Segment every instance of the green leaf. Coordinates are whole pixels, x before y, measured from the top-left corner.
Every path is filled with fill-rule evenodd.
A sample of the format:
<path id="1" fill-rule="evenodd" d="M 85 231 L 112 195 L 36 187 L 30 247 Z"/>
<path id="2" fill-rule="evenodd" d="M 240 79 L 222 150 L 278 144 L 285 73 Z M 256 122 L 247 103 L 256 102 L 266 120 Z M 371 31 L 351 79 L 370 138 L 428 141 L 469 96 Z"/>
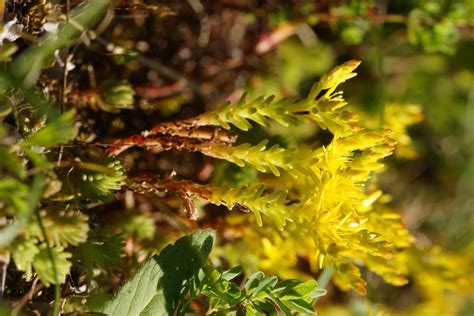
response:
<path id="1" fill-rule="evenodd" d="M 322 289 L 318 289 L 316 280 L 311 279 L 303 283 L 299 283 L 299 284 L 291 288 L 291 290 L 283 292 L 279 299 L 286 300 L 291 300 L 301 298 L 313 299 L 322 296 L 326 294 L 326 290 Z"/>
<path id="2" fill-rule="evenodd" d="M 242 271 L 241 267 L 237 266 L 223 272 L 221 276 L 223 279 L 229 281 L 233 279 L 242 273 Z"/>
<path id="3" fill-rule="evenodd" d="M 136 58 L 139 54 L 137 51 L 129 50 L 122 54 L 113 54 L 111 57 L 114 62 L 119 65 L 123 65 Z"/>
<path id="4" fill-rule="evenodd" d="M 77 162 L 77 167 L 70 171 L 65 170 L 57 175 L 69 185 L 63 187 L 64 194 L 72 194 L 87 199 L 105 199 L 111 195 L 114 191 L 121 189 L 125 179 L 124 169 L 120 162 L 120 161 L 106 157 L 96 162 Z"/>
<path id="5" fill-rule="evenodd" d="M 306 313 L 311 315 L 314 314 L 314 310 L 312 304 L 308 302 L 303 299 L 297 299 L 295 300 L 283 301 L 283 305 L 284 304 L 291 309 L 298 312 L 302 313 Z"/>
<path id="6" fill-rule="evenodd" d="M 56 284 L 56 282 L 59 284 L 64 283 L 66 276 L 69 272 L 71 264 L 67 259 L 71 257 L 71 254 L 58 247 L 51 247 L 50 249 L 55 265 L 57 274 L 55 277 L 52 261 L 50 255 L 49 255 L 47 246 L 44 244 L 40 246 L 40 250 L 34 258 L 33 263 L 33 267 L 38 276 L 43 284 L 48 287 L 51 284 Z"/>
<path id="7" fill-rule="evenodd" d="M 0 146 L 0 165 L 11 172 L 15 175 L 20 178 L 22 178 L 26 175 L 26 171 L 18 156 L 10 152 L 8 148 L 4 146 Z"/>
<path id="8" fill-rule="evenodd" d="M 436 1 L 426 1 L 418 8 L 411 11 L 408 17 L 407 25 L 408 39 L 412 44 L 420 46 L 427 52 L 439 52 L 447 54 L 451 54 L 455 53 L 456 45 L 460 38 L 460 33 L 458 29 L 458 23 L 462 21 L 463 17 L 468 17 L 467 10 L 461 7 L 450 4 L 445 6 Z"/>
<path id="9" fill-rule="evenodd" d="M 244 295 L 238 286 L 230 282 L 228 288 L 226 288 L 226 293 L 225 293 L 228 298 L 229 299 L 236 302 L 241 300 L 244 296 Z"/>
<path id="10" fill-rule="evenodd" d="M 134 91 L 132 86 L 126 81 L 118 82 L 113 79 L 105 82 L 101 88 L 101 101 L 103 101 L 98 103 L 102 110 L 112 113 L 118 113 L 122 109 L 133 109 L 134 95 Z"/>
<path id="11" fill-rule="evenodd" d="M 37 175 L 34 179 L 29 192 L 28 193 L 25 185 L 16 181 L 16 180 L 7 178 L 0 182 L 0 199 L 6 203 L 12 206 L 17 216 L 16 221 L 0 230 L 0 248 L 1 248 L 9 244 L 19 233 L 25 224 L 26 224 L 36 208 L 39 201 L 42 195 L 44 183 L 43 178 Z M 21 190 L 14 191 L 12 190 L 10 195 L 7 193 L 13 188 L 20 188 Z"/>
<path id="12" fill-rule="evenodd" d="M 252 316 L 262 315 L 255 309 L 255 308 L 250 305 L 246 305 L 245 309 L 245 313 L 241 313 L 241 315 Z"/>
<path id="13" fill-rule="evenodd" d="M 15 212 L 14 216 L 21 212 L 27 207 L 28 191 L 28 186 L 20 181 L 12 177 L 3 177 L 0 181 L 0 200 L 4 203 L 10 206 Z"/>
<path id="14" fill-rule="evenodd" d="M 271 300 L 281 311 L 284 315 L 291 315 L 291 311 L 293 311 L 287 306 L 278 298 L 276 297 L 272 297 Z"/>
<path id="15" fill-rule="evenodd" d="M 296 286 L 302 282 L 296 279 L 288 279 L 280 282 L 273 288 L 272 293 L 280 295 L 280 293 L 293 289 Z"/>
<path id="16" fill-rule="evenodd" d="M 76 135 L 76 130 L 74 127 L 73 122 L 75 111 L 69 111 L 64 113 L 58 118 L 49 123 L 43 128 L 20 144 L 23 146 L 36 146 L 49 147 L 57 145 L 66 143 L 72 140 Z"/>
<path id="17" fill-rule="evenodd" d="M 9 61 L 11 60 L 11 56 L 18 50 L 18 46 L 13 43 L 2 43 L 2 45 L 0 47 L 0 62 L 4 62 Z"/>
<path id="18" fill-rule="evenodd" d="M 253 287 L 256 285 L 254 283 L 258 282 L 265 277 L 264 273 L 260 271 L 259 271 L 248 277 L 248 278 L 246 281 L 244 286 L 246 291 L 248 291 Z"/>
<path id="19" fill-rule="evenodd" d="M 214 288 L 210 287 L 207 288 L 202 290 L 201 293 L 206 296 L 210 298 L 220 299 L 221 297 L 220 293 L 216 292 L 216 290 Z"/>
<path id="20" fill-rule="evenodd" d="M 300 284 L 293 289 L 302 296 L 305 297 L 313 299 L 319 297 L 324 296 L 327 292 L 326 290 L 322 289 L 318 289 L 318 285 L 316 280 L 309 280 L 305 282 Z"/>
<path id="21" fill-rule="evenodd" d="M 140 241 L 148 239 L 152 239 L 155 234 L 156 228 L 155 222 L 151 216 L 147 214 L 137 214 L 139 215 L 126 216 L 117 224 L 122 227 L 124 232 L 126 232 L 128 235 L 132 235 L 136 236 L 138 241 Z"/>
<path id="22" fill-rule="evenodd" d="M 278 311 L 274 305 L 273 305 L 268 301 L 256 301 L 258 302 L 254 302 L 254 306 L 256 306 L 258 310 L 266 315 L 274 316 L 278 316 Z"/>
<path id="23" fill-rule="evenodd" d="M 31 148 L 23 148 L 25 154 L 38 171 L 47 171 L 50 167 L 51 165 L 46 156 L 37 152 L 36 152 Z"/>
<path id="24" fill-rule="evenodd" d="M 260 293 L 264 292 L 265 291 L 269 288 L 272 288 L 278 282 L 278 278 L 276 276 L 272 276 L 270 277 L 264 278 L 264 279 L 260 281 L 258 285 L 255 289 L 252 294 L 252 296 L 256 296 Z"/>
<path id="25" fill-rule="evenodd" d="M 105 305 L 103 312 L 109 315 L 133 316 L 140 315 L 172 315 L 182 297 L 181 292 L 184 282 L 197 274 L 200 268 L 204 265 L 211 250 L 215 236 L 214 232 L 209 230 L 204 230 L 193 233 L 180 239 L 173 245 L 167 246 L 161 253 L 150 258 L 139 270 L 135 276 L 122 287 L 114 298 Z"/>
<path id="26" fill-rule="evenodd" d="M 19 270 L 25 272 L 25 275 L 28 280 L 32 277 L 32 264 L 35 257 L 40 251 L 34 239 L 21 239 L 17 239 L 13 242 L 11 246 L 12 256 L 16 266 Z"/>
<path id="27" fill-rule="evenodd" d="M 41 211 L 40 214 L 42 218 L 43 224 L 45 227 L 48 241 L 55 245 L 62 247 L 66 247 L 70 244 L 75 246 L 87 240 L 88 230 L 89 232 L 88 218 L 87 216 L 77 211 L 61 211 L 51 212 Z M 41 241 L 44 237 L 42 234 L 40 226 L 37 223 L 29 229 L 30 233 L 35 234 Z"/>
<path id="28" fill-rule="evenodd" d="M 74 257 L 82 262 L 88 271 L 91 272 L 94 267 L 97 267 L 106 270 L 120 266 L 120 260 L 123 255 L 124 242 L 122 234 L 118 234 L 110 236 L 104 231 L 93 231 L 86 242 L 79 245 L 74 253 Z"/>

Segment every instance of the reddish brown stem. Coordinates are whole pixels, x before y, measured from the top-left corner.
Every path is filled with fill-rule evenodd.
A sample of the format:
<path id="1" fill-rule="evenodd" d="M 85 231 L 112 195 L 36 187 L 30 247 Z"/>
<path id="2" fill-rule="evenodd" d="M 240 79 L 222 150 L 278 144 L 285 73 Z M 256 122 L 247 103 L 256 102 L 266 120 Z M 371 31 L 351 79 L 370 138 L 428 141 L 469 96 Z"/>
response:
<path id="1" fill-rule="evenodd" d="M 154 86 L 146 85 L 137 86 L 134 88 L 136 95 L 146 98 L 160 98 L 167 97 L 174 94 L 185 91 L 185 86 L 181 80 L 172 84 L 158 87 Z"/>
<path id="2" fill-rule="evenodd" d="M 172 135 L 153 135 L 145 137 L 140 135 L 135 135 L 118 141 L 107 150 L 106 154 L 110 156 L 115 156 L 128 149 L 135 146 L 146 148 L 152 148 L 156 151 L 169 150 L 174 149 L 178 150 L 197 151 L 201 151 L 207 144 L 214 143 L 225 143 L 226 142 L 218 141 L 219 137 L 215 137 L 214 134 L 201 130 L 192 130 L 192 134 L 186 133 L 189 131 L 183 131 L 184 137 Z M 222 138 L 229 139 L 228 135 L 220 137 Z"/>

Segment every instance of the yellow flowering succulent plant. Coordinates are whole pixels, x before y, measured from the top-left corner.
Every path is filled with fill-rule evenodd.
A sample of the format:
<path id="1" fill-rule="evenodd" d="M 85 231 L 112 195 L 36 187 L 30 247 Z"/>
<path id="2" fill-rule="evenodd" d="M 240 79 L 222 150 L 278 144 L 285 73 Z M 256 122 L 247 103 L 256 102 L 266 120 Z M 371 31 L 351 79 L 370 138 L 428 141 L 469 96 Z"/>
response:
<path id="1" fill-rule="evenodd" d="M 282 249 L 294 250 L 295 254 L 286 254 L 294 265 L 297 253 L 312 261 L 313 271 L 330 265 L 334 270 L 334 281 L 343 289 L 354 289 L 361 294 L 365 293 L 365 284 L 358 267 L 361 263 L 382 276 L 387 282 L 397 285 L 405 285 L 404 267 L 397 266 L 394 260 L 399 250 L 410 245 L 412 238 L 397 214 L 384 209 L 377 200 L 382 194 L 374 182 L 368 185 L 371 175 L 384 167 L 381 159 L 392 154 L 396 143 L 389 129 L 366 130 L 359 124 L 357 115 L 344 109 L 347 104 L 340 91 L 336 91 L 338 86 L 354 76 L 358 61 L 349 61 L 335 68 L 313 85 L 307 97 L 303 99 L 262 97 L 250 101 L 244 96 L 234 104 L 228 103 L 216 109 L 184 121 L 178 121 L 174 125 L 194 129 L 206 126 L 212 126 L 230 129 L 232 125 L 244 132 L 252 128 L 251 121 L 266 127 L 272 121 L 288 127 L 300 125 L 312 121 L 333 134 L 329 144 L 314 148 L 304 146 L 292 148 L 284 148 L 277 144 L 269 147 L 266 139 L 255 145 L 244 143 L 236 146 L 225 142 L 206 142 L 187 144 L 188 148 L 214 158 L 223 159 L 242 167 L 248 165 L 267 175 L 266 179 L 250 185 L 235 187 L 197 184 L 186 180 L 167 179 L 153 182 L 148 179 L 139 178 L 129 183 L 129 187 L 139 191 L 168 190 L 180 192 L 182 196 L 202 199 L 216 205 L 224 205 L 230 210 L 236 206 L 254 213 L 257 226 L 265 225 L 260 244 L 245 227 L 242 237 L 251 239 L 245 243 L 258 243 L 262 250 L 256 253 L 261 256 L 258 268 L 264 269 L 281 267 L 282 271 L 274 271 L 284 275 L 290 275 L 291 267 L 280 262 Z M 160 130 L 159 126 L 141 134 L 148 138 Z M 271 183 L 268 173 L 283 180 Z M 268 219 L 273 223 L 273 228 L 267 228 Z"/>
<path id="2" fill-rule="evenodd" d="M 448 16 L 425 20 L 442 8 L 433 2 L 405 10 L 378 7 L 372 0 L 360 5 L 353 1 L 325 5 L 276 3 L 263 7 L 191 2 L 177 5 L 153 4 L 148 1 L 83 0 L 59 5 L 60 1 L 5 1 L 5 28 L 0 46 L 0 157 L 0 246 L 1 312 L 11 314 L 204 315 L 314 315 L 316 309 L 326 315 L 366 314 L 470 315 L 474 305 L 471 218 L 473 170 L 472 105 L 469 70 L 461 67 L 468 59 L 468 45 L 451 59 L 435 54 L 419 56 L 389 23 L 405 24 L 410 34 L 414 26 L 439 44 L 468 30 L 462 4 L 445 5 Z M 367 60 L 366 76 L 354 90 L 366 106 L 362 109 L 347 103 L 340 88 L 355 76 L 360 61 L 350 60 L 323 74 L 340 56 L 358 56 Z M 421 106 L 400 101 L 423 102 L 428 119 L 416 137 L 409 136 L 410 127 L 424 119 Z M 373 41 L 345 48 L 349 35 L 360 39 L 373 30 Z M 389 176 L 381 175 L 391 154 Z M 377 114 L 367 112 L 368 105 L 377 106 Z M 386 49 L 385 35 L 395 44 Z M 409 204 L 404 213 L 393 207 Z M 318 75 L 320 79 L 311 86 L 307 83 Z M 330 39 L 342 28 L 341 38 Z M 384 192 L 386 186 L 393 186 L 393 192 Z"/>

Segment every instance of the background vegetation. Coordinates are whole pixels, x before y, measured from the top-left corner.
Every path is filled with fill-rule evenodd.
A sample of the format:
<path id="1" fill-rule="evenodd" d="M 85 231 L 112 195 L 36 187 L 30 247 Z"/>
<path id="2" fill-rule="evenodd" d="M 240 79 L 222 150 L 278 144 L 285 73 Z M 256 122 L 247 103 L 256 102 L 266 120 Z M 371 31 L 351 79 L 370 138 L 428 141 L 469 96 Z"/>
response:
<path id="1" fill-rule="evenodd" d="M 0 0 L 3 17 L 0 52 L 0 296 L 4 314 L 79 314 L 94 312 L 114 315 L 207 314 L 319 313 L 323 315 L 470 315 L 474 310 L 473 269 L 474 123 L 473 1 L 349 1 L 78 1 Z"/>

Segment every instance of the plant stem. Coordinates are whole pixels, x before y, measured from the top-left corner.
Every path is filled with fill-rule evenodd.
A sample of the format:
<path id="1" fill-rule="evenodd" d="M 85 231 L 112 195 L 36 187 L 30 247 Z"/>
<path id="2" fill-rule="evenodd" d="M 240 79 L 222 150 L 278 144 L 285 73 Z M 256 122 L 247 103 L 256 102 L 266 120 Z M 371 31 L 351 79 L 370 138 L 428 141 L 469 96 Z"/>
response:
<path id="1" fill-rule="evenodd" d="M 12 306 L 13 308 L 11 312 L 13 316 L 20 315 L 20 312 L 24 305 L 26 304 L 33 299 L 34 295 L 40 291 L 44 286 L 41 282 L 37 282 L 40 280 L 37 277 L 33 282 L 31 289 L 17 302 Z"/>
<path id="2" fill-rule="evenodd" d="M 325 289 L 331 279 L 332 276 L 334 271 L 332 267 L 330 266 L 328 266 L 324 268 L 317 281 L 318 285 L 318 289 Z M 317 302 L 319 298 L 317 298 L 313 301 L 316 302 Z"/>
<path id="3" fill-rule="evenodd" d="M 378 74 L 379 82 L 379 101 L 380 123 L 380 127 L 383 128 L 385 119 L 385 104 L 386 100 L 385 89 L 385 74 L 383 64 L 384 56 L 384 52 L 381 33 L 382 32 L 381 25 L 377 25 L 374 21 L 373 28 L 373 36 L 374 46 L 376 53 L 376 70 Z"/>

